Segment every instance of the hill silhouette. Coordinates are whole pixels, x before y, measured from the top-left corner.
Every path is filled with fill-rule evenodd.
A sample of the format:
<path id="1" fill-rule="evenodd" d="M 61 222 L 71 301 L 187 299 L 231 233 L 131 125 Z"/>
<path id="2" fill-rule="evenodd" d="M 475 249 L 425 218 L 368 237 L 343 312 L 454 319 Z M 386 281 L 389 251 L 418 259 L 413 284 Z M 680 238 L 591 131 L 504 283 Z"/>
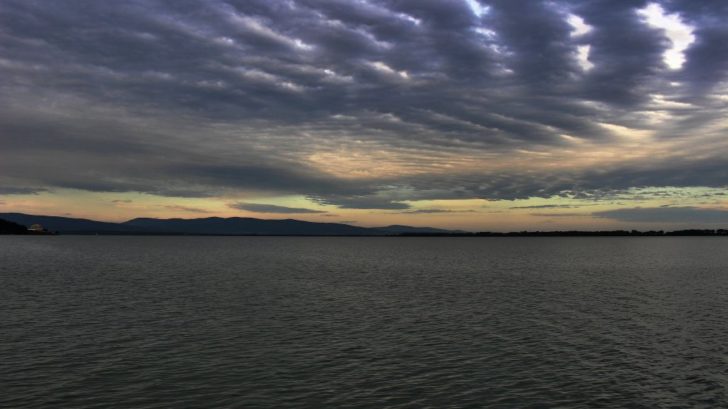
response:
<path id="1" fill-rule="evenodd" d="M 100 222 L 92 220 L 54 216 L 32 215 L 20 213 L 0 213 L 1 218 L 23 225 L 41 224 L 48 230 L 66 234 L 165 234 L 210 235 L 285 235 L 308 236 L 373 236 L 396 235 L 403 233 L 444 234 L 458 232 L 426 227 L 398 226 L 390 226 L 379 228 L 368 228 L 339 223 L 320 223 L 289 219 L 278 219 L 268 220 L 264 219 L 235 217 L 227 218 L 214 217 L 190 219 L 173 218 L 169 219 L 145 218 L 137 218 L 121 223 Z"/>
<path id="2" fill-rule="evenodd" d="M 5 220 L 0 219 L 0 234 L 28 234 L 28 229 L 24 226 L 20 224 Z"/>
<path id="3" fill-rule="evenodd" d="M 0 234 L 49 234 L 28 231 L 26 227 L 35 224 L 41 224 L 46 230 L 63 234 L 102 234 L 141 235 L 259 235 L 282 236 L 389 236 L 412 237 L 585 237 L 604 236 L 611 237 L 678 236 L 728 236 L 728 229 L 692 229 L 672 231 L 648 231 L 626 230 L 600 231 L 530 231 L 508 232 L 469 232 L 423 227 L 396 225 L 370 228 L 338 223 L 325 223 L 311 222 L 292 219 L 265 219 L 233 217 L 229 218 L 214 217 L 190 219 L 173 218 L 169 219 L 145 218 L 137 218 L 121 223 L 102 222 L 93 220 L 53 216 L 33 215 L 18 213 L 0 213 L 0 230 Z"/>

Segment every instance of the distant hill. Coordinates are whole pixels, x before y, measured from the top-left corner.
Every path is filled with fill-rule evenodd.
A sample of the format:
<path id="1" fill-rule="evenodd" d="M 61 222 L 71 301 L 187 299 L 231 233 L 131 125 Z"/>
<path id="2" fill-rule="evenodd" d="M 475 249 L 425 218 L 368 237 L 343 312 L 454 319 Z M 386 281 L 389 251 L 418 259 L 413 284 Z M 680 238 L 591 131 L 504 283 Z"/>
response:
<path id="1" fill-rule="evenodd" d="M 391 226 L 379 228 L 368 228 L 336 223 L 324 223 L 310 222 L 291 219 L 273 220 L 234 217 L 230 218 L 211 217 L 207 218 L 187 219 L 175 218 L 171 219 L 137 218 L 121 223 L 113 223 L 82 219 L 52 216 L 32 215 L 20 213 L 0 213 L 0 218 L 26 226 L 41 224 L 45 229 L 65 234 L 170 234 L 203 235 L 268 235 L 329 236 L 374 236 L 397 235 L 404 233 L 423 234 L 446 234 L 455 232 L 427 227 Z"/>
<path id="2" fill-rule="evenodd" d="M 95 233 L 127 233 L 132 232 L 132 229 L 122 224 L 114 223 L 101 222 L 85 219 L 51 216 L 31 215 L 20 213 L 0 213 L 0 218 L 29 227 L 34 224 L 39 224 L 49 231 L 69 234 L 80 233 L 92 234 Z"/>
<path id="3" fill-rule="evenodd" d="M 164 232 L 182 234 L 222 235 L 373 235 L 382 233 L 368 228 L 358 227 L 345 224 L 309 222 L 291 219 L 277 220 L 268 220 L 252 218 L 241 218 L 237 217 L 227 218 L 211 217 L 209 218 L 187 219 L 171 219 L 137 218 L 121 224 L 126 227 L 147 232 Z"/>
<path id="4" fill-rule="evenodd" d="M 0 234 L 28 234 L 28 229 L 24 226 L 20 224 L 5 220 L 0 219 Z"/>
<path id="5" fill-rule="evenodd" d="M 530 231 L 508 232 L 466 232 L 458 230 L 446 230 L 428 227 L 418 227 L 398 225 L 370 228 L 361 227 L 338 223 L 321 223 L 287 219 L 269 220 L 253 218 L 223 218 L 215 217 L 192 219 L 172 219 L 138 218 L 120 223 L 101 222 L 92 220 L 52 216 L 34 215 L 19 213 L 0 213 L 0 234 L 49 234 L 56 232 L 63 234 L 116 234 L 139 235 L 171 234 L 176 235 L 256 235 L 301 236 L 374 236 L 449 237 L 601 237 L 688 236 L 728 236 L 728 229 L 694 229 L 671 231 L 639 231 L 635 230 L 593 231 Z M 46 231 L 30 231 L 26 228 L 34 224 L 41 224 Z"/>

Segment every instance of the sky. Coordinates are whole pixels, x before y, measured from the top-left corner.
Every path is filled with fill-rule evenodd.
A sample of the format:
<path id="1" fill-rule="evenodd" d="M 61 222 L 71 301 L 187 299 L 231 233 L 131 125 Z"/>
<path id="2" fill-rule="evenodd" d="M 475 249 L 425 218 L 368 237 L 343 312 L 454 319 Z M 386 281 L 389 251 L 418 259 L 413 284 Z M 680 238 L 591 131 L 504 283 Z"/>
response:
<path id="1" fill-rule="evenodd" d="M 728 17 L 728 2 L 711 0 L 209 0 L 201 1 L 0 0 L 0 212 L 19 212 L 121 221 L 137 217 L 229 217 L 288 218 L 369 226 L 403 224 L 483 231 L 634 228 L 638 229 L 721 228 L 728 226 Z"/>

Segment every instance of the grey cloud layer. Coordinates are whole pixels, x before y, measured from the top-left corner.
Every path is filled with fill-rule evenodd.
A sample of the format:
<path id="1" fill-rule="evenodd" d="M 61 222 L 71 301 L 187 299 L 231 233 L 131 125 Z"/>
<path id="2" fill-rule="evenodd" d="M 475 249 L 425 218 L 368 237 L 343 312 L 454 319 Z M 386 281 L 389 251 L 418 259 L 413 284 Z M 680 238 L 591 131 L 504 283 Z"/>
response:
<path id="1" fill-rule="evenodd" d="M 326 212 L 303 208 L 297 208 L 266 204 L 238 202 L 229 205 L 231 208 L 259 213 L 293 214 L 305 214 L 324 213 Z"/>
<path id="2" fill-rule="evenodd" d="M 658 139 L 693 138 L 700 146 L 702 130 L 727 116 L 725 102 L 714 98 L 728 77 L 728 6 L 715 1 L 665 0 L 659 4 L 693 26 L 696 40 L 686 52 L 686 62 L 681 70 L 668 70 L 661 56 L 670 44 L 664 32 L 646 24 L 636 11 L 649 3 L 641 0 L 482 1 L 486 13 L 479 16 L 461 0 L 402 0 L 380 1 L 302 0 L 124 1 L 61 0 L 49 2 L 5 0 L 0 8 L 0 102 L 6 107 L 0 115 L 0 193 L 21 193 L 63 187 L 99 191 L 138 191 L 171 196 L 217 196 L 243 190 L 305 195 L 319 202 L 349 208 L 407 209 L 406 200 L 448 198 L 508 199 L 567 194 L 577 195 L 640 186 L 725 186 L 728 182 L 724 150 L 675 163 L 656 160 L 647 164 L 574 172 L 546 172 L 536 175 L 517 170 L 366 179 L 352 182 L 320 172 L 305 159 L 317 149 L 350 148 L 363 138 L 381 148 L 435 152 L 487 152 L 505 155 L 519 149 L 570 148 L 564 134 L 608 145 L 613 138 L 598 122 L 658 131 Z M 582 70 L 575 56 L 580 45 L 591 45 L 592 70 Z M 570 13 L 580 16 L 593 30 L 577 37 L 566 17 Z M 658 93 L 690 106 L 655 107 L 650 97 Z M 655 129 L 647 115 L 657 110 L 676 119 Z"/>
<path id="3" fill-rule="evenodd" d="M 711 209 L 691 207 L 662 207 L 658 208 L 632 208 L 618 209 L 593 213 L 594 217 L 606 218 L 624 222 L 667 223 L 703 224 L 728 223 L 728 211 L 719 209 Z"/>

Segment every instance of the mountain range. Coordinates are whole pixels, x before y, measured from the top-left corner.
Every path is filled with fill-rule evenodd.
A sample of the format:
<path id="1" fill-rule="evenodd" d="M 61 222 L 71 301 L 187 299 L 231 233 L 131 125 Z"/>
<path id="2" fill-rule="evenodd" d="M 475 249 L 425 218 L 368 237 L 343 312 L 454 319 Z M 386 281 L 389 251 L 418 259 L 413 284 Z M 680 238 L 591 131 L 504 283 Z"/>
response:
<path id="1" fill-rule="evenodd" d="M 426 227 L 417 227 L 398 225 L 371 228 L 354 226 L 340 223 L 326 223 L 310 222 L 292 219 L 276 219 L 272 220 L 235 217 L 226 218 L 214 217 L 190 219 L 172 218 L 174 219 L 136 218 L 125 222 L 115 223 L 76 218 L 25 214 L 21 213 L 0 213 L 1 219 L 27 226 L 39 224 L 49 231 L 64 234 L 165 234 L 188 235 L 262 235 L 325 236 L 380 236 L 410 234 L 437 234 L 460 233 L 455 231 Z"/>

